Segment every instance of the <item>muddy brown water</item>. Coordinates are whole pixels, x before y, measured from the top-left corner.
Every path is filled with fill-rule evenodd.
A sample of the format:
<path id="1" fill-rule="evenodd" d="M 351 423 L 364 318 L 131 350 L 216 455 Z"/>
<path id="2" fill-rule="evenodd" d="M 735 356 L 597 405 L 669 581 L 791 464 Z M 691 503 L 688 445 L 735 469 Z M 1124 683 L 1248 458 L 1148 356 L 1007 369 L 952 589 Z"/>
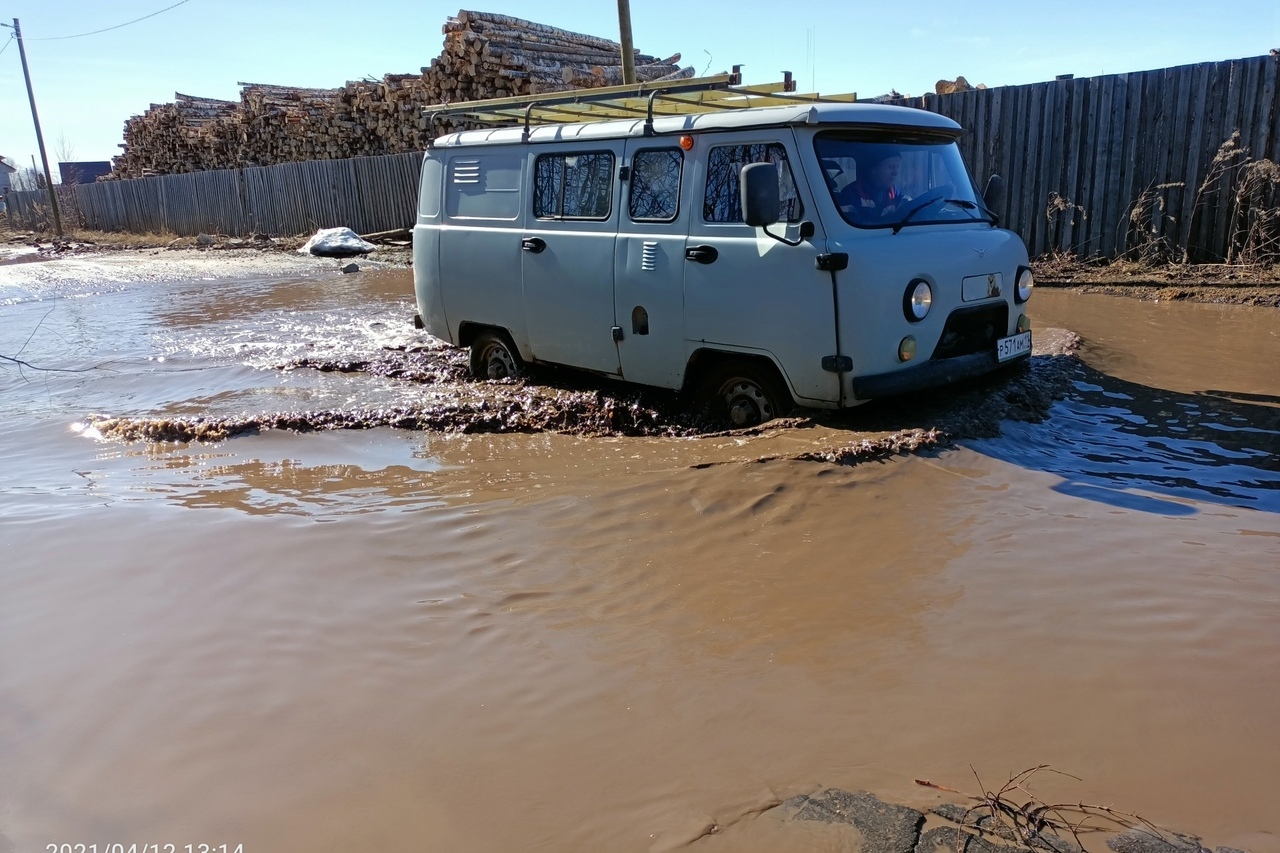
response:
<path id="1" fill-rule="evenodd" d="M 365 373 L 282 368 L 304 359 L 360 361 L 416 345 L 406 271 L 339 276 L 326 264 L 199 281 L 182 271 L 29 263 L 0 268 L 0 353 L 68 374 L 0 364 L 0 849 L 44 850 L 47 843 L 244 843 L 246 852 L 330 849 L 645 850 L 713 846 L 712 824 L 747 848 L 786 843 L 751 831 L 756 814 L 793 794 L 840 786 L 921 808 L 940 801 L 917 777 L 969 791 L 1041 762 L 1081 778 L 1038 778 L 1038 794 L 1113 805 L 1220 845 L 1280 852 L 1280 313 L 1273 310 L 1138 301 L 1046 291 L 1033 297 L 1035 327 L 1074 329 L 1086 341 L 1072 386 L 1043 423 L 1005 422 L 1002 436 L 848 467 L 793 459 L 858 440 L 859 419 L 748 436 L 650 437 L 446 433 L 390 429 L 264 432 L 209 444 L 103 441 L 85 428 L 90 416 L 195 418 L 407 405 L 441 389 Z"/>

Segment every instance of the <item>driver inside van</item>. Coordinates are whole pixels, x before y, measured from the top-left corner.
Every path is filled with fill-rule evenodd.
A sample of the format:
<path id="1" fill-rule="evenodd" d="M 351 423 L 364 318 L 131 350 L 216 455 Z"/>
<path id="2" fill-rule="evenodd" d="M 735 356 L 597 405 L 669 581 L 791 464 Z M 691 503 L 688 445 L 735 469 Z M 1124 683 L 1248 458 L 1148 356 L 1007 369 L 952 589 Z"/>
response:
<path id="1" fill-rule="evenodd" d="M 909 200 L 896 185 L 902 158 L 900 152 L 889 146 L 876 145 L 870 146 L 856 158 L 858 176 L 841 190 L 837 200 L 844 216 L 864 223 L 881 221 L 897 212 L 902 203 Z"/>

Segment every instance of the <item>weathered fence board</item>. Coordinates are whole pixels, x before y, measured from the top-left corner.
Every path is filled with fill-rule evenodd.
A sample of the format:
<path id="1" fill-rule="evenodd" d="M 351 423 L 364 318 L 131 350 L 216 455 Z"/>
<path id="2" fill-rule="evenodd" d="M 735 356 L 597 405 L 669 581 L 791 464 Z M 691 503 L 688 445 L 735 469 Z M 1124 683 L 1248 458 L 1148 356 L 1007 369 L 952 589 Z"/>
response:
<path id="1" fill-rule="evenodd" d="M 1088 105 L 1080 155 L 1079 182 L 1075 197 L 1089 215 L 1078 222 L 1075 234 L 1075 244 L 1084 247 L 1085 254 L 1092 254 L 1100 250 L 1097 238 L 1098 227 L 1104 214 L 1100 192 L 1100 174 L 1104 174 L 1107 156 L 1104 142 L 1108 137 L 1106 132 L 1109 118 L 1103 102 L 1107 78 L 1089 78 L 1087 91 Z"/>
<path id="2" fill-rule="evenodd" d="M 1066 177 L 1057 192 L 1070 205 L 1059 218 L 1060 228 L 1057 243 L 1059 249 L 1065 251 L 1078 244 L 1078 221 L 1084 214 L 1074 206 L 1084 201 L 1079 195 L 1080 177 L 1088 119 L 1089 85 L 1087 80 L 1072 80 L 1066 90 L 1070 110 L 1068 121 L 1070 133 L 1064 155 L 1066 159 Z M 1012 221 L 1009 227 L 1015 227 Z"/>
<path id="3" fill-rule="evenodd" d="M 1208 125 L 1206 110 L 1206 98 L 1212 83 L 1209 65 L 1201 64 L 1192 68 L 1192 80 L 1187 92 L 1187 101 L 1183 112 L 1187 117 L 1186 145 L 1182 147 L 1187 153 L 1180 172 L 1187 176 L 1195 176 L 1195 180 L 1188 180 L 1182 190 L 1181 214 L 1177 236 L 1178 245 L 1190 246 L 1192 226 L 1205 175 L 1202 153 L 1207 143 Z"/>
<path id="4" fill-rule="evenodd" d="M 1117 75 L 1106 80 L 1107 124 L 1102 145 L 1106 152 L 1106 165 L 1099 178 L 1098 194 L 1103 202 L 1096 230 L 1098 254 L 1109 255 L 1114 251 L 1116 223 L 1119 216 L 1118 190 L 1124 169 L 1124 154 L 1125 150 L 1123 134 L 1125 128 L 1127 109 L 1127 75 Z"/>
<path id="5" fill-rule="evenodd" d="M 1192 143 L 1189 137 L 1191 123 L 1190 106 L 1193 97 L 1192 88 L 1196 66 L 1186 66 L 1178 69 L 1176 88 L 1172 107 L 1173 117 L 1171 137 L 1182 141 L 1179 145 L 1173 146 L 1169 164 L 1169 171 L 1165 179 L 1170 182 L 1181 182 L 1183 186 L 1171 189 L 1169 194 L 1170 208 L 1165 224 L 1165 234 L 1170 242 L 1177 244 L 1182 223 L 1187 207 L 1185 203 L 1187 188 L 1194 185 L 1198 176 L 1190 175 L 1186 170 L 1188 150 Z"/>
<path id="6" fill-rule="evenodd" d="M 1280 94 L 1280 73 L 1276 72 L 1280 64 L 1280 57 L 1264 58 L 1260 58 L 1270 66 L 1269 71 L 1264 71 L 1262 92 L 1258 105 L 1256 120 L 1258 128 L 1258 137 L 1255 152 L 1267 152 L 1267 158 L 1280 163 L 1280 105 L 1276 102 Z"/>
<path id="7" fill-rule="evenodd" d="M 1035 131 L 1038 137 L 1039 152 L 1035 165 L 1036 180 L 1033 189 L 1034 194 L 1031 221 L 1027 223 L 1030 230 L 1028 239 L 1037 240 L 1045 240 L 1048 223 L 1044 215 L 1043 200 L 1048 195 L 1048 175 L 1052 160 L 1055 144 L 1060 145 L 1060 134 L 1054 132 L 1061 126 L 1057 123 L 1058 100 L 1058 87 L 1049 86 L 1042 89 L 1042 108 L 1039 123 Z"/>
<path id="8" fill-rule="evenodd" d="M 1233 182 L 1238 164 L 1234 158 L 1220 164 L 1211 159 L 1211 182 L 1197 221 L 1194 226 L 1191 239 L 1197 254 L 1211 251 L 1216 242 L 1227 203 L 1227 187 Z M 1231 138 L 1239 123 L 1239 93 L 1242 64 L 1228 66 L 1215 66 L 1214 73 L 1216 80 L 1209 102 L 1217 101 L 1210 114 L 1209 140 L 1218 139 L 1220 143 Z"/>
<path id="9" fill-rule="evenodd" d="M 1117 205 L 1108 244 L 1103 253 L 1114 257 L 1118 248 L 1123 247 L 1128 231 L 1128 218 L 1131 207 L 1131 200 L 1136 198 L 1139 191 L 1138 178 L 1146 158 L 1148 147 L 1140 143 L 1139 129 L 1146 105 L 1143 95 L 1146 74 L 1130 74 L 1126 76 L 1126 113 L 1122 132 L 1123 162 L 1120 178 L 1112 198 Z"/>

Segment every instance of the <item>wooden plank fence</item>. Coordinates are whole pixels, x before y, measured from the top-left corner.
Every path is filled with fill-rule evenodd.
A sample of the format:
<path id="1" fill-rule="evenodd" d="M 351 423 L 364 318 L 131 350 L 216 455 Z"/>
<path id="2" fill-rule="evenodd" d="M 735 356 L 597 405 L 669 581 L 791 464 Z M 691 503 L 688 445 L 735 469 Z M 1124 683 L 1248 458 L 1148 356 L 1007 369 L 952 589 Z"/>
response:
<path id="1" fill-rule="evenodd" d="M 1021 234 L 1033 257 L 1061 251 L 1110 257 L 1149 253 L 1212 263 L 1231 257 L 1244 215 L 1235 197 L 1235 186 L 1247 163 L 1266 159 L 1280 163 L 1280 56 L 1265 56 L 1139 72 L 892 100 L 952 117 L 968 130 L 959 144 L 979 186 L 994 172 L 1005 178 L 1001 223 Z M 187 236 L 205 232 L 242 236 L 249 233 L 298 234 L 344 224 L 363 234 L 412 225 L 421 153 L 295 163 L 70 187 L 86 228 L 113 231 L 165 231 Z M 44 205 L 43 193 L 10 193 L 10 217 L 16 225 L 32 222 Z"/>
<path id="2" fill-rule="evenodd" d="M 414 152 L 384 156 L 281 164 L 273 166 L 179 174 L 133 180 L 101 182 L 59 189 L 61 207 L 75 206 L 85 229 L 89 230 L 164 233 L 189 236 L 204 233 L 240 236 L 251 234 L 299 235 L 327 227 L 346 226 L 362 234 L 411 227 L 415 219 L 418 174 L 423 154 Z M 48 227 L 47 195 L 43 192 L 9 193 L 11 222 L 18 227 Z"/>

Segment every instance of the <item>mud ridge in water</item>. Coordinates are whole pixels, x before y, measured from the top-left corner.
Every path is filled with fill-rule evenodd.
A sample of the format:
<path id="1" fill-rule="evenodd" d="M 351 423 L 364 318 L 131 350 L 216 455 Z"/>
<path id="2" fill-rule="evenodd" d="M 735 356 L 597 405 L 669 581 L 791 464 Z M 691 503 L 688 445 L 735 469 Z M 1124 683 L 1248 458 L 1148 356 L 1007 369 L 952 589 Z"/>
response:
<path id="1" fill-rule="evenodd" d="M 999 436 L 1001 420 L 1038 421 L 1045 419 L 1051 405 L 1065 395 L 1079 362 L 1072 356 L 1079 338 L 1064 332 L 1048 353 L 1034 355 L 1027 365 L 941 391 L 879 401 L 842 413 L 808 412 L 805 416 L 777 420 L 756 428 L 729 431 L 696 415 L 676 394 L 624 386 L 594 387 L 590 378 L 559 371 L 538 371 L 531 377 L 537 381 L 475 381 L 467 378 L 465 352 L 451 349 L 415 348 L 388 350 L 373 359 L 297 359 L 284 368 L 364 374 L 431 386 L 439 398 L 422 404 L 218 417 L 148 418 L 92 416 L 88 423 L 101 436 L 123 441 L 212 443 L 274 429 L 302 432 L 383 427 L 432 432 L 477 433 L 520 433 L 551 432 L 587 436 L 673 437 L 744 435 L 823 424 L 859 437 L 847 444 L 799 455 L 796 459 L 848 465 L 903 453 L 924 452 L 948 445 L 956 439 Z"/>
<path id="2" fill-rule="evenodd" d="M 466 382 L 468 378 L 468 355 L 465 349 L 430 347 L 412 347 L 386 350 L 377 357 L 367 359 L 347 358 L 320 359 L 304 357 L 293 360 L 285 369 L 312 369 L 323 372 L 359 373 L 423 384 L 441 384 Z"/>
<path id="3" fill-rule="evenodd" d="M 601 393 L 562 393 L 549 397 L 529 392 L 529 386 L 512 385 L 490 399 L 473 402 L 449 402 L 426 407 L 404 405 L 367 409 L 327 410 L 216 418 L 90 418 L 90 425 L 104 436 L 129 441 L 176 442 L 196 441 L 213 442 L 274 429 L 284 429 L 302 433 L 324 430 L 387 427 L 421 431 L 472 433 L 512 433 L 555 432 L 580 435 L 673 436 L 699 434 L 697 426 L 674 423 L 666 416 L 635 401 L 620 399 Z"/>

